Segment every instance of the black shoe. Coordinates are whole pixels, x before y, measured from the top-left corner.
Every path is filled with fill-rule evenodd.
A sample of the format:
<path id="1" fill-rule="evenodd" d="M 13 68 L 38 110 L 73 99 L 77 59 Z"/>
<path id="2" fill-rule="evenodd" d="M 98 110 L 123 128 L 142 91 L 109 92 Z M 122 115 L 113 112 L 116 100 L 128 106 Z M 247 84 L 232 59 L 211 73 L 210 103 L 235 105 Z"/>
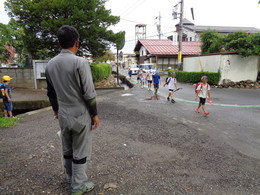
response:
<path id="1" fill-rule="evenodd" d="M 168 97 L 167 96 L 167 100 L 170 101 L 170 98 Z"/>
<path id="2" fill-rule="evenodd" d="M 175 99 L 174 101 L 172 98 L 171 103 L 175 103 Z"/>

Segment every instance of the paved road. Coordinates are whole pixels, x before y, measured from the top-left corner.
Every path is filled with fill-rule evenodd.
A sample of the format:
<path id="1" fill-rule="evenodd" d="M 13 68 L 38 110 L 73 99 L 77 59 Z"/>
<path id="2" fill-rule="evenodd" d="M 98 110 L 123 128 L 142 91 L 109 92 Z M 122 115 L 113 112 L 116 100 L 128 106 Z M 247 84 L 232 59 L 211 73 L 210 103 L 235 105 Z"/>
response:
<path id="1" fill-rule="evenodd" d="M 177 100 L 175 104 L 168 103 L 162 93 L 161 100 L 145 100 L 153 94 L 145 89 L 136 86 L 128 90 L 110 90 L 98 91 L 98 107 L 101 123 L 100 128 L 93 132 L 93 152 L 88 171 L 89 177 L 97 186 L 89 195 L 103 194 L 108 195 L 187 195 L 243 195 L 247 194 L 258 195 L 260 190 L 259 185 L 260 159 L 252 157 L 251 151 L 252 142 L 255 141 L 255 147 L 259 147 L 257 140 L 258 132 L 233 120 L 230 114 L 230 122 L 227 116 L 231 113 L 235 115 L 239 112 L 245 112 L 245 108 L 229 107 L 209 107 L 211 114 L 206 118 L 194 112 L 195 104 Z M 59 130 L 57 120 L 53 120 L 53 114 L 51 110 L 30 115 L 24 118 L 14 127 L 0 129 L 0 157 L 5 160 L 0 161 L 0 194 L 69 194 L 68 185 L 65 181 L 60 164 L 60 141 L 55 133 Z M 247 108 L 247 114 L 257 115 L 260 108 Z M 109 190 L 104 189 L 104 184 L 115 182 L 117 187 Z M 233 144 L 240 141 L 250 152 L 241 150 Z M 253 154 L 259 154 L 257 150 Z M 250 137 L 255 132 L 254 136 Z"/>
<path id="2" fill-rule="evenodd" d="M 194 85 L 189 84 L 178 83 L 178 87 L 184 88 L 175 93 L 175 98 L 176 102 L 174 105 L 168 104 L 175 110 L 172 114 L 175 116 L 173 118 L 193 128 L 195 128 L 213 137 L 219 138 L 236 149 L 237 150 L 246 155 L 260 159 L 260 89 L 211 89 L 211 96 L 215 106 L 207 105 L 207 108 L 210 113 L 210 115 L 206 117 L 202 117 L 202 115 L 194 112 L 197 102 L 198 101 L 194 101 Z M 159 93 L 163 98 L 167 97 L 167 87 L 160 85 Z M 133 84 L 137 82 L 135 74 L 132 79 Z M 146 91 L 146 96 L 152 96 L 152 92 Z M 122 74 L 126 75 L 126 71 L 121 71 Z M 162 77 L 162 84 L 165 80 L 165 77 Z M 141 86 L 136 85 L 137 88 Z M 146 88 L 142 90 L 148 90 Z M 160 112 L 164 112 L 162 109 Z"/>

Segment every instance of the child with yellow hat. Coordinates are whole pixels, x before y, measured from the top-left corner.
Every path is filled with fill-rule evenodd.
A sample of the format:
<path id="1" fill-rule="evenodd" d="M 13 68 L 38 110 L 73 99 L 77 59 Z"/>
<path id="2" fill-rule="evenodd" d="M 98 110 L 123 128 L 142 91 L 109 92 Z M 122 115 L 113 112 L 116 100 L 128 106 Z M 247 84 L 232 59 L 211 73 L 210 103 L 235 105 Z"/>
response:
<path id="1" fill-rule="evenodd" d="M 10 82 L 12 78 L 10 76 L 6 75 L 2 77 L 2 79 L 4 86 L 4 93 L 5 97 L 3 98 L 4 112 L 4 117 L 7 118 L 8 118 L 8 116 L 11 118 L 13 118 L 13 116 L 12 112 L 13 108 L 11 92 Z"/>

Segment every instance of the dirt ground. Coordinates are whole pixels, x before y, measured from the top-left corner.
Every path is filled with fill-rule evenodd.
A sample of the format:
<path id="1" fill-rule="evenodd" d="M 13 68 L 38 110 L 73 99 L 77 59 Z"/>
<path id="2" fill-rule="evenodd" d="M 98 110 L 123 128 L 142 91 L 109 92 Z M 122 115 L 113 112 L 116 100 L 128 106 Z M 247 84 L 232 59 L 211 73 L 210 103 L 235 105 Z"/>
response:
<path id="1" fill-rule="evenodd" d="M 89 178 L 96 184 L 96 188 L 88 194 L 93 195 L 176 195 L 183 194 L 230 195 L 256 195 L 260 193 L 259 180 L 260 161 L 242 154 L 220 140 L 212 138 L 193 128 L 173 119 L 174 111 L 166 104 L 164 99 L 158 100 L 155 104 L 152 100 L 144 101 L 141 89 L 134 88 L 128 91 L 118 91 L 108 90 L 99 92 L 98 103 L 98 108 L 102 126 L 94 133 L 92 158 L 89 163 L 88 172 Z M 56 133 L 59 129 L 57 121 L 53 119 L 52 111 L 45 111 L 23 118 L 16 126 L 8 128 L 0 128 L 0 194 L 7 195 L 36 194 L 34 195 L 49 194 L 54 195 L 69 194 L 69 185 L 65 181 L 61 165 L 61 154 L 60 141 Z M 123 95 L 131 92 L 132 96 Z M 161 110 L 160 115 L 157 110 Z"/>

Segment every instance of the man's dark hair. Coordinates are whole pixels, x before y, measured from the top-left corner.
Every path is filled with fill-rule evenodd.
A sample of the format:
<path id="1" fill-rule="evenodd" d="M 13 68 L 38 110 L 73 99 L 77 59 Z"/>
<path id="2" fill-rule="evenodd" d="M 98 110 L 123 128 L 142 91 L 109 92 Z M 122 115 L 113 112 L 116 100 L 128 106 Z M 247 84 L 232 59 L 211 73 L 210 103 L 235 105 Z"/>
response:
<path id="1" fill-rule="evenodd" d="M 57 35 L 59 42 L 60 46 L 64 49 L 70 48 L 74 46 L 75 41 L 79 40 L 79 34 L 77 30 L 73 27 L 68 25 L 62 25 L 64 26 L 60 27 L 57 33 Z"/>

